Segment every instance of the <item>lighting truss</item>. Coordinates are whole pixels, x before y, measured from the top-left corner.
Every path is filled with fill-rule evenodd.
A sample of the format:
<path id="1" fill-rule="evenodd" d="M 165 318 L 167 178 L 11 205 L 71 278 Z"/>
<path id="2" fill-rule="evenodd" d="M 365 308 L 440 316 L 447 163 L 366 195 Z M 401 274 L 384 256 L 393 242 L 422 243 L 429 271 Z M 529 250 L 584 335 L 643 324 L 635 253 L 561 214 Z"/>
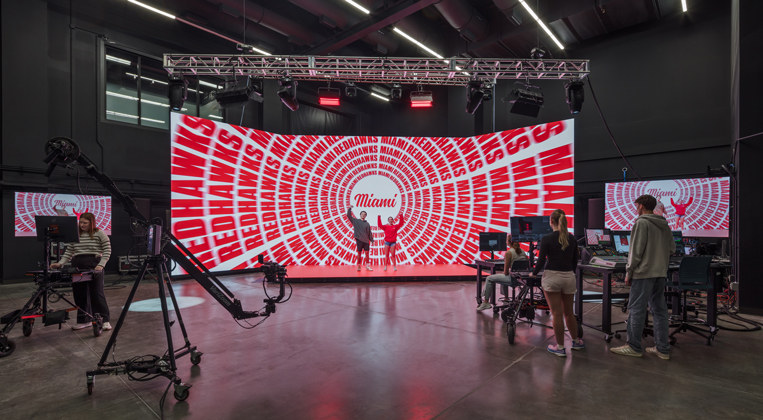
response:
<path id="1" fill-rule="evenodd" d="M 436 59 L 429 57 L 349 57 L 327 56 L 269 56 L 242 54 L 231 55 L 198 55 L 164 54 L 163 66 L 170 74 L 189 75 L 213 75 L 217 76 L 250 75 L 275 80 L 286 74 L 295 79 L 320 81 L 333 80 L 368 83 L 388 83 L 442 85 L 465 85 L 472 79 L 491 80 L 529 80 L 548 79 L 552 80 L 583 79 L 590 73 L 588 60 L 579 60 L 483 58 L 462 58 Z"/>

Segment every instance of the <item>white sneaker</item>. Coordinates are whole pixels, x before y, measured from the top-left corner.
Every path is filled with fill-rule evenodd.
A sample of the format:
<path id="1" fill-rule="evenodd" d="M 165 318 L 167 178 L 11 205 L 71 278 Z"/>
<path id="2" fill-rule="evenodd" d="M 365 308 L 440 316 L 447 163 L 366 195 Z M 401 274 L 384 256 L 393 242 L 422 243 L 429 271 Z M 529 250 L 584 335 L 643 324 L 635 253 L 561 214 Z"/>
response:
<path id="1" fill-rule="evenodd" d="M 89 323 L 83 323 L 74 325 L 70 328 L 73 330 L 79 330 L 89 328 L 92 326 L 92 323 L 88 322 Z"/>
<path id="2" fill-rule="evenodd" d="M 108 322 L 104 322 L 102 326 L 102 329 L 105 330 L 111 330 L 112 328 L 111 324 Z"/>
<path id="3" fill-rule="evenodd" d="M 491 305 L 488 301 L 483 301 L 483 303 L 482 304 L 478 306 L 477 310 L 480 311 L 491 309 L 492 306 Z"/>
<path id="4" fill-rule="evenodd" d="M 393 271 L 397 271 L 397 267 L 395 266 L 393 266 Z"/>
<path id="5" fill-rule="evenodd" d="M 361 271 L 361 267 L 359 266 L 357 266 L 357 271 Z"/>
<path id="6" fill-rule="evenodd" d="M 383 271 L 387 271 L 387 266 L 385 266 L 387 265 L 383 266 Z"/>
<path id="7" fill-rule="evenodd" d="M 369 266 L 371 265 L 366 265 L 366 270 L 369 271 L 373 271 L 373 269 Z"/>

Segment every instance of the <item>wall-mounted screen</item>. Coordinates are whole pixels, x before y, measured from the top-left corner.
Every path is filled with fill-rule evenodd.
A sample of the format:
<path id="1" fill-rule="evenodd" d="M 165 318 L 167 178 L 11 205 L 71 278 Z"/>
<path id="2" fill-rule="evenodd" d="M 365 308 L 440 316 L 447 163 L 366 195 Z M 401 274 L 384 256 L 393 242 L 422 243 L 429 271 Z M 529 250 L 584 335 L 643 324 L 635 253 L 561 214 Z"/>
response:
<path id="1" fill-rule="evenodd" d="M 729 220 L 730 180 L 727 176 L 717 178 L 705 178 L 613 183 L 606 184 L 605 227 L 615 230 L 631 230 L 633 223 L 638 216 L 634 202 L 640 195 L 649 194 L 659 199 L 654 213 L 665 216 L 672 230 L 681 231 L 684 237 L 728 237 Z"/>
<path id="2" fill-rule="evenodd" d="M 479 255 L 479 232 L 508 231 L 510 217 L 548 215 L 557 208 L 565 210 L 571 229 L 574 225 L 574 120 L 568 120 L 471 137 L 417 137 L 281 135 L 173 113 L 171 119 L 171 148 L 172 231 L 209 269 L 223 271 L 255 267 L 259 253 L 283 264 L 306 265 L 333 265 L 354 264 L 357 253 L 352 227 L 346 216 L 348 205 L 357 219 L 364 210 L 375 234 L 370 253 L 373 265 L 381 263 L 384 234 L 377 226 L 378 215 L 385 224 L 388 217 L 404 216 L 404 223 L 398 232 L 396 252 L 399 264 L 441 264 L 473 262 Z"/>
<path id="3" fill-rule="evenodd" d="M 96 219 L 96 227 L 103 230 L 105 234 L 110 235 L 112 230 L 111 197 L 106 196 L 81 195 L 15 192 L 15 236 L 36 236 L 35 216 L 77 216 L 86 212 L 93 213 Z"/>

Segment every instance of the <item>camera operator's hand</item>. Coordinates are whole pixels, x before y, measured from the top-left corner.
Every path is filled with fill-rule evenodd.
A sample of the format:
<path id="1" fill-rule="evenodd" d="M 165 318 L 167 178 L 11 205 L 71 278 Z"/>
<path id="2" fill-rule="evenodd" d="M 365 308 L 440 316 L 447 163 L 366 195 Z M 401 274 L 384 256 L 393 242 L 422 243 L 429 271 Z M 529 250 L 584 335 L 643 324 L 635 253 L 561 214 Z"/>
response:
<path id="1" fill-rule="evenodd" d="M 57 263 L 53 263 L 50 265 L 50 269 L 54 270 L 59 269 L 61 268 L 61 264 Z"/>
<path id="2" fill-rule="evenodd" d="M 97 272 L 103 271 L 104 267 L 99 265 L 97 266 L 96 266 L 94 270 Z"/>

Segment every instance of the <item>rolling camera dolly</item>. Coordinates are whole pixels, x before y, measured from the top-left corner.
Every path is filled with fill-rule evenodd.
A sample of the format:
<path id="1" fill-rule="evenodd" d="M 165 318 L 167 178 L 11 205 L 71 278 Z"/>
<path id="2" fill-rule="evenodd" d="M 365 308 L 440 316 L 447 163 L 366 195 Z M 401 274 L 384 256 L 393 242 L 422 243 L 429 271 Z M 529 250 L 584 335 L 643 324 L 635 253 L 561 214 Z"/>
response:
<path id="1" fill-rule="evenodd" d="M 6 325 L 0 332 L 0 358 L 8 356 L 13 353 L 16 347 L 14 342 L 6 337 L 18 322 L 22 322 L 22 331 L 24 336 L 28 337 L 32 334 L 35 320 L 42 317 L 43 326 L 58 325 L 60 330 L 62 323 L 69 319 L 68 312 L 80 309 L 55 288 L 72 284 L 53 281 L 55 277 L 62 277 L 66 275 L 73 276 L 79 275 L 84 276 L 93 274 L 90 272 L 75 273 L 69 274 L 65 273 L 49 272 L 47 276 L 35 272 L 35 279 L 38 289 L 22 308 L 8 313 L 0 318 L 0 324 Z M 86 312 L 87 317 L 92 318 L 93 332 L 96 337 L 100 336 L 102 332 L 103 322 L 99 314 L 92 315 Z M 48 302 L 53 296 L 71 305 L 69 309 L 53 310 L 48 307 Z"/>
<path id="2" fill-rule="evenodd" d="M 162 232 L 162 226 L 152 223 L 140 213 L 134 200 L 120 191 L 110 177 L 98 169 L 96 165 L 82 153 L 75 142 L 65 137 L 54 137 L 47 142 L 45 148 L 47 156 L 44 162 L 49 165 L 45 175 L 50 177 L 56 166 L 70 167 L 78 164 L 94 179 L 99 182 L 124 209 L 132 219 L 135 226 L 146 229 L 149 258 L 145 261 L 96 369 L 86 372 L 88 393 L 92 394 L 95 376 L 105 374 L 109 375 L 126 374 L 133 380 L 132 373 L 143 373 L 142 381 L 162 376 L 170 380 L 169 386 L 174 385 L 174 397 L 180 401 L 187 399 L 191 385 L 183 383 L 176 373 L 176 358 L 190 354 L 192 364 L 200 364 L 202 353 L 190 344 L 174 294 L 167 266 L 167 259 L 172 259 L 238 321 L 259 317 L 267 317 L 276 312 L 276 304 L 283 302 L 285 297 L 286 268 L 275 262 L 263 262 L 263 255 L 259 256 L 260 266 L 253 271 L 265 273 L 265 282 L 279 284 L 279 295 L 264 298 L 265 307 L 258 311 L 244 311 L 240 300 L 216 277 L 205 266 L 181 241 L 170 232 Z M 126 317 L 138 286 L 150 267 L 158 274 L 159 293 L 168 345 L 168 349 L 164 356 L 138 357 L 119 362 L 108 362 L 108 357 Z M 170 328 L 175 322 L 169 322 L 166 293 L 170 295 L 186 344 L 177 350 L 173 348 Z"/>

